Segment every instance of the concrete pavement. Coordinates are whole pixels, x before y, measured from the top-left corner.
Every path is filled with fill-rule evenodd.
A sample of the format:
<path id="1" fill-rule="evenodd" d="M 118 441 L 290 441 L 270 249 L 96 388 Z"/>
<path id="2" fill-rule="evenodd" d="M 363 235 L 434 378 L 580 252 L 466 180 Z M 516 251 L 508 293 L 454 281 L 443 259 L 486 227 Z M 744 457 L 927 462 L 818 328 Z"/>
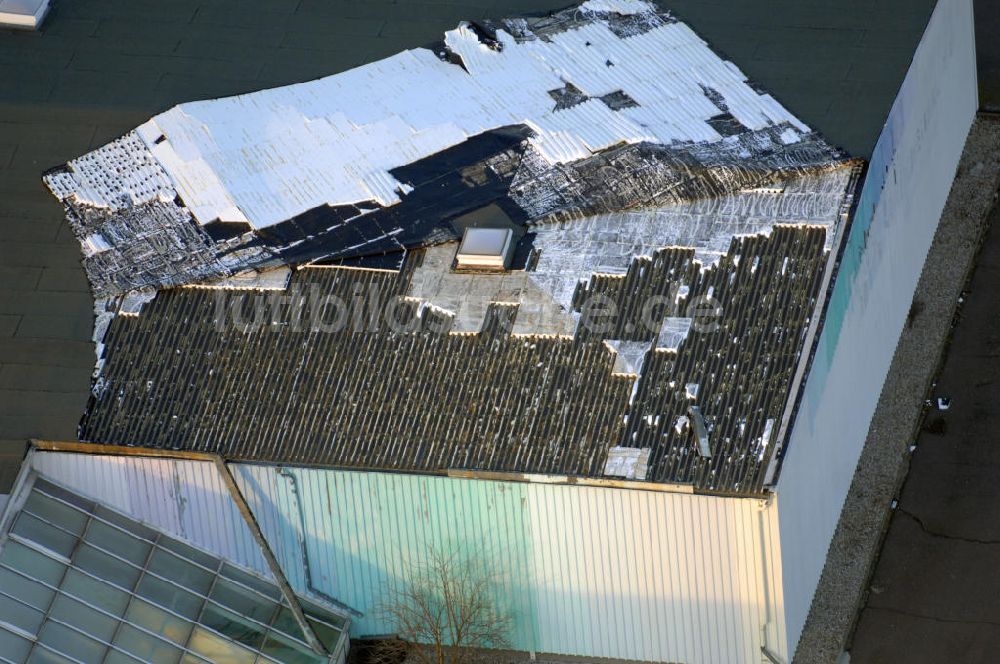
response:
<path id="1" fill-rule="evenodd" d="M 913 664 L 949 662 L 990 663 L 1000 660 L 1000 433 L 1000 314 L 996 289 L 1000 279 L 1000 209 L 994 209 L 991 226 L 961 308 L 946 359 L 932 396 L 951 398 L 949 410 L 928 409 L 876 569 L 870 583 L 868 601 L 860 617 L 851 652 L 851 664 L 902 662 Z"/>

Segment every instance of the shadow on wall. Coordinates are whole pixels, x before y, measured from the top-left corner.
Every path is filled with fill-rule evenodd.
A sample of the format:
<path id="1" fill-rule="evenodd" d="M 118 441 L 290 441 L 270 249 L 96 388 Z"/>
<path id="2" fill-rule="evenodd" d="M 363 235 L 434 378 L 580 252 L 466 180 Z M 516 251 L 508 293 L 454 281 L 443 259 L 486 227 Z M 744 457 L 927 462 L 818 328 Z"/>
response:
<path id="1" fill-rule="evenodd" d="M 496 606 L 508 606 L 514 618 L 513 640 L 518 650 L 535 650 L 538 640 L 526 565 L 528 536 L 522 519 L 514 519 L 513 530 L 486 526 L 481 518 L 495 513 L 517 514 L 516 510 L 499 508 L 485 495 L 475 510 L 454 510 L 450 505 L 463 505 L 467 502 L 428 487 L 422 492 L 421 505 L 395 499 L 392 483 L 397 476 L 387 475 L 388 483 L 364 483 L 362 473 L 302 472 L 288 468 L 236 465 L 234 474 L 267 539 L 293 587 L 362 613 L 352 623 L 352 636 L 378 636 L 393 632 L 378 606 L 394 597 L 412 566 L 424 562 L 433 548 L 479 554 L 504 570 L 505 587 L 495 599 Z M 516 487 L 497 500 L 521 503 Z M 365 506 L 351 506 L 348 501 L 364 501 Z M 474 522 L 485 527 L 464 528 Z M 513 543 L 513 547 L 502 547 L 501 542 Z"/>

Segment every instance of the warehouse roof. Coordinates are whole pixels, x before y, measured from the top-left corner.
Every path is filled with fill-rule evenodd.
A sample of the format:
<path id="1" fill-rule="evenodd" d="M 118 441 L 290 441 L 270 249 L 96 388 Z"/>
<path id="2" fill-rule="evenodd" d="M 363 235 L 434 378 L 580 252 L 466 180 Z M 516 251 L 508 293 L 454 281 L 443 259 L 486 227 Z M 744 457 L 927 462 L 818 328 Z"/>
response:
<path id="1" fill-rule="evenodd" d="M 463 24 L 434 49 L 416 51 L 312 83 L 172 109 L 127 136 L 47 175 L 85 249 L 88 275 L 113 317 L 81 436 L 86 440 L 213 451 L 235 458 L 433 472 L 461 470 L 550 474 L 688 484 L 705 491 L 757 494 L 764 488 L 816 326 L 859 169 L 671 16 L 637 0 L 592 0 L 548 17 Z M 452 269 L 459 238 L 469 228 L 507 230 L 515 244 L 509 271 Z M 438 110 L 428 88 L 452 90 L 462 101 Z"/>

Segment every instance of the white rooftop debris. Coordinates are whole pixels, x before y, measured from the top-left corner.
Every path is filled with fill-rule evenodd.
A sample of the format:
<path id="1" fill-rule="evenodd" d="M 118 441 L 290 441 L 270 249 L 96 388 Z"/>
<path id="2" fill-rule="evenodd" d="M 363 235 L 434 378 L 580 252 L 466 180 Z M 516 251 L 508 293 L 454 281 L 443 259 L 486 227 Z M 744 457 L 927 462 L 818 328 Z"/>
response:
<path id="1" fill-rule="evenodd" d="M 615 446 L 609 450 L 608 457 L 604 470 L 604 475 L 633 480 L 646 480 L 650 448 L 631 448 Z"/>
<path id="2" fill-rule="evenodd" d="M 616 373 L 639 375 L 651 344 L 646 341 L 632 341 L 609 339 L 603 342 L 616 353 L 614 369 Z"/>
<path id="3" fill-rule="evenodd" d="M 687 337 L 693 323 L 693 319 L 684 317 L 668 317 L 664 319 L 657 341 L 657 349 L 662 350 L 672 350 L 677 351 L 682 343 Z"/>
<path id="4" fill-rule="evenodd" d="M 212 288 L 234 290 L 272 290 L 281 291 L 286 289 L 291 275 L 291 269 L 283 266 L 278 268 L 262 271 L 250 270 L 228 277 L 209 281 L 202 284 L 196 284 L 192 287 Z"/>
<path id="5" fill-rule="evenodd" d="M 775 419 L 773 418 L 768 418 L 765 423 L 765 426 L 761 436 L 757 442 L 759 450 L 758 455 L 758 460 L 762 460 L 764 458 L 767 448 L 770 443 L 772 433 L 774 429 Z"/>
<path id="6" fill-rule="evenodd" d="M 111 246 L 101 234 L 92 234 L 83 239 L 82 246 L 85 256 L 89 256 L 109 250 Z"/>
<path id="7" fill-rule="evenodd" d="M 727 252 L 734 236 L 768 233 L 776 224 L 809 224 L 827 226 L 827 250 L 832 244 L 835 227 L 839 220 L 845 192 L 852 176 L 851 168 L 840 168 L 785 180 L 778 195 L 760 190 L 746 191 L 651 209 L 632 210 L 591 216 L 568 223 L 542 223 L 532 228 L 537 234 L 534 244 L 539 254 L 537 265 L 528 276 L 562 305 L 568 309 L 579 280 L 588 278 L 595 272 L 625 274 L 632 260 L 641 255 L 650 255 L 660 248 L 675 246 L 695 248 L 695 257 L 707 268 Z M 662 336 L 660 348 L 674 348 L 684 336 Z M 687 333 L 683 328 L 671 327 L 670 332 Z"/>
<path id="8" fill-rule="evenodd" d="M 577 283 L 595 273 L 624 274 L 633 258 L 669 246 L 691 246 L 705 266 L 717 261 L 735 235 L 768 232 L 777 223 L 835 225 L 849 171 L 842 157 L 667 12 L 640 0 L 588 2 L 541 19 L 511 19 L 459 25 L 434 49 L 414 49 L 353 70 L 310 82 L 223 99 L 186 103 L 158 115 L 125 136 L 46 174 L 45 182 L 67 208 L 67 219 L 84 247 L 86 272 L 98 296 L 211 282 L 251 270 L 303 264 L 316 259 L 357 260 L 459 239 L 470 211 L 494 209 L 513 226 L 533 230 L 530 236 L 515 229 L 510 248 L 539 290 L 566 312 Z"/>
<path id="9" fill-rule="evenodd" d="M 407 294 L 440 310 L 447 311 L 454 316 L 453 332 L 476 332 L 481 329 L 487 308 L 491 302 L 514 302 L 520 304 L 512 331 L 516 334 L 572 335 L 577 323 L 571 314 L 558 304 L 530 279 L 531 272 L 515 271 L 494 273 L 453 271 L 451 267 L 458 243 L 448 243 L 427 248 L 419 266 L 414 269 Z"/>
<path id="10" fill-rule="evenodd" d="M 271 226 L 315 207 L 372 201 L 387 206 L 399 201 L 408 184 L 397 181 L 389 171 L 460 143 L 474 135 L 504 126 L 525 124 L 536 133 L 529 141 L 550 165 L 577 160 L 614 145 L 624 143 L 715 142 L 725 138 L 707 121 L 725 111 L 750 130 L 788 123 L 781 140 L 791 142 L 810 130 L 768 95 L 754 91 L 738 68 L 720 58 L 687 25 L 662 18 L 648 2 L 618 0 L 586 3 L 578 11 L 600 18 L 605 11 L 621 15 L 648 14 L 652 29 L 622 38 L 604 21 L 595 19 L 539 39 L 520 41 L 504 30 L 497 30 L 498 47 L 484 43 L 468 23 L 445 35 L 445 45 L 457 65 L 426 49 L 414 49 L 331 77 L 224 99 L 181 104 L 141 125 L 135 135 L 153 156 L 198 222 L 246 221 L 257 228 Z M 550 92 L 572 84 L 587 100 L 558 111 Z M 108 192 L 76 186 L 77 196 L 101 204 Z M 613 110 L 601 97 L 619 92 L 634 103 Z M 76 176 L 92 181 L 81 171 L 86 161 L 71 162 Z"/>
<path id="11" fill-rule="evenodd" d="M 139 315 L 144 305 L 154 299 L 157 295 L 157 291 L 133 291 L 123 297 L 119 309 L 119 313 L 123 315 Z"/>

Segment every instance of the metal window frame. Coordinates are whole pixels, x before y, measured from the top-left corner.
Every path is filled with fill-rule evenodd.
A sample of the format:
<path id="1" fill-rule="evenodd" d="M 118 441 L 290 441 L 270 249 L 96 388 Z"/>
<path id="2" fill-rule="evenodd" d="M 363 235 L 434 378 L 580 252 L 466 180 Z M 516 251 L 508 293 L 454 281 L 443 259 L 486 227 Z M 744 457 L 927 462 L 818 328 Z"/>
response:
<path id="1" fill-rule="evenodd" d="M 0 551 L 9 542 L 14 542 L 64 566 L 57 586 L 0 562 L 0 567 L 24 579 L 33 581 L 54 592 L 45 609 L 33 606 L 0 590 L 0 594 L 21 605 L 42 612 L 45 622 L 52 621 L 104 646 L 106 655 L 113 651 L 139 662 L 139 658 L 113 643 L 123 626 L 127 625 L 154 639 L 208 664 L 206 657 L 190 649 L 190 643 L 197 627 L 251 653 L 258 664 L 279 664 L 276 660 L 201 622 L 209 604 L 239 616 L 262 633 L 265 642 L 272 633 L 306 652 L 315 651 L 310 644 L 273 624 L 283 608 L 295 612 L 286 600 L 279 584 L 264 578 L 259 580 L 278 589 L 278 598 L 267 595 L 223 572 L 227 565 L 254 578 L 258 575 L 216 555 L 206 554 L 216 561 L 214 570 L 163 545 L 164 540 L 177 541 L 187 546 L 192 545 L 155 530 L 152 540 L 137 534 L 95 513 L 97 505 L 118 514 L 116 510 L 93 500 L 86 499 L 92 506 L 89 511 L 35 485 L 39 479 L 77 496 L 76 492 L 31 470 L 20 477 L 14 492 L 16 499 L 9 502 L 0 519 Z M 115 621 L 115 629 L 110 640 L 105 640 L 51 616 L 52 607 L 60 596 L 79 602 L 101 615 Z M 64 591 L 62 587 L 70 570 L 126 594 L 128 599 L 119 616 L 95 605 L 86 598 Z M 136 600 L 142 601 L 191 626 L 184 644 L 179 644 L 136 623 L 125 617 Z M 183 590 L 199 600 L 200 606 L 194 619 L 179 614 L 151 599 L 138 594 L 138 587 L 147 575 Z M 79 567 L 73 560 L 84 544 L 140 573 L 130 589 Z M 68 558 L 12 531 L 22 512 L 41 520 L 50 527 L 75 538 L 73 549 Z M 212 575 L 212 582 L 205 593 L 180 585 L 148 568 L 157 550 L 186 564 Z M 221 577 L 241 591 L 274 607 L 268 625 L 210 597 Z M 130 538 L 149 545 L 142 564 L 128 560 L 87 537 L 94 522 L 111 528 Z M 25 503 L 35 491 L 87 518 L 83 530 L 76 534 L 28 509 Z M 337 631 L 340 636 L 336 646 L 321 656 L 337 662 L 339 653 L 346 652 L 345 642 L 348 637 L 349 619 L 345 617 L 342 625 L 333 624 L 331 620 L 311 613 L 307 618 Z M 71 655 L 38 641 L 38 634 L 31 634 L 6 623 L 0 623 L 0 629 L 32 642 L 31 652 L 38 647 L 75 662 L 80 661 Z M 337 615 L 334 611 L 317 605 L 316 609 Z M 142 524 L 127 515 L 121 515 L 127 520 Z M 307 620 L 305 613 L 300 613 L 303 621 Z"/>

